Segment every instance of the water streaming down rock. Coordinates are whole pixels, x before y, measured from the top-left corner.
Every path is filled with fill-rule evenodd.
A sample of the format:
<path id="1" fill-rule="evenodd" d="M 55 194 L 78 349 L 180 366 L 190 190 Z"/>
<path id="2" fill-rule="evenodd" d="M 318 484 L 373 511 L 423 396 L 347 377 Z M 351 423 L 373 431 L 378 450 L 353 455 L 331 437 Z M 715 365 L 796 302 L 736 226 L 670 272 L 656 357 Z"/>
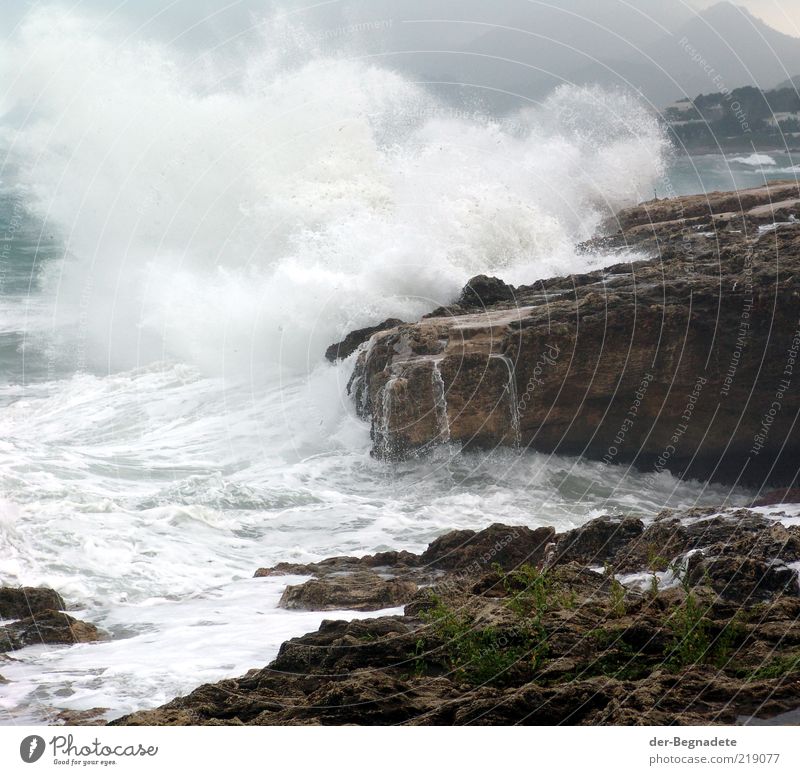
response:
<path id="1" fill-rule="evenodd" d="M 403 390 L 392 404 L 394 448 L 398 458 L 424 450 L 439 438 L 431 396 L 431 361 L 437 358 L 447 387 L 451 441 L 473 449 L 520 446 L 540 452 L 586 457 L 609 464 L 633 463 L 638 469 L 728 483 L 790 487 L 796 479 L 800 437 L 790 419 L 798 409 L 798 396 L 788 389 L 795 359 L 797 264 L 800 259 L 800 231 L 793 225 L 777 228 L 768 239 L 754 239 L 759 226 L 789 222 L 800 201 L 797 182 L 789 180 L 735 192 L 652 201 L 621 212 L 609 229 L 621 224 L 623 229 L 594 239 L 579 248 L 588 253 L 635 249 L 646 258 L 567 277 L 555 277 L 514 289 L 515 306 L 502 301 L 476 313 L 454 305 L 377 340 L 366 379 L 372 395 L 378 394 L 393 366 L 402 364 Z M 780 273 L 769 267 L 780 250 Z M 786 422 L 773 422 L 779 411 Z"/>
<path id="2" fill-rule="evenodd" d="M 490 356 L 493 359 L 499 359 L 505 364 L 508 374 L 508 379 L 505 390 L 508 397 L 509 407 L 510 421 L 513 434 L 513 446 L 517 447 L 521 446 L 520 410 L 516 386 L 516 373 L 514 364 L 508 356 L 500 354 Z"/>
<path id="3" fill-rule="evenodd" d="M 391 428 L 392 394 L 395 386 L 398 380 L 397 376 L 392 376 L 387 381 L 381 392 L 380 407 L 380 416 L 379 421 L 373 429 L 375 436 L 375 445 L 380 458 L 387 459 L 391 457 L 393 449 Z"/>
<path id="4" fill-rule="evenodd" d="M 446 443 L 450 441 L 450 434 L 449 419 L 447 411 L 447 403 L 446 390 L 440 367 L 440 359 L 435 359 L 432 364 L 432 381 L 434 404 L 437 419 L 437 423 L 440 431 L 439 438 L 441 442 Z"/>

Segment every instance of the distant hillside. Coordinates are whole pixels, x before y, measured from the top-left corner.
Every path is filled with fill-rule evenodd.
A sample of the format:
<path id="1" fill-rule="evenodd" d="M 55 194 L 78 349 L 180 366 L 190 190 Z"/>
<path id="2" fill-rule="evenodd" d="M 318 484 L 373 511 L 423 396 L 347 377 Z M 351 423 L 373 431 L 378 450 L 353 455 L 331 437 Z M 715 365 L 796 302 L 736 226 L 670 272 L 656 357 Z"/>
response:
<path id="1" fill-rule="evenodd" d="M 800 75 L 783 81 L 774 87 L 775 90 L 791 89 L 800 90 Z"/>
<path id="2" fill-rule="evenodd" d="M 443 90 L 456 90 L 461 83 L 467 91 L 484 99 L 504 100 L 511 106 L 527 99 L 539 99 L 561 83 L 598 84 L 635 90 L 657 108 L 678 98 L 749 85 L 768 89 L 800 72 L 800 39 L 780 33 L 732 2 L 722 2 L 696 15 L 680 0 L 550 0 L 546 3 L 506 0 L 502 4 L 468 2 L 464 0 L 406 0 L 391 7 L 403 10 L 386 34 L 391 44 L 380 51 L 381 61 L 431 82 L 448 82 Z M 372 16 L 390 0 L 375 0 L 365 6 Z"/>
<path id="3" fill-rule="evenodd" d="M 640 55 L 633 57 L 620 57 L 604 62 L 605 69 L 594 66 L 575 73 L 575 81 L 624 86 L 637 90 L 656 107 L 684 96 L 691 97 L 714 90 L 731 89 L 745 85 L 768 88 L 800 70 L 800 39 L 780 33 L 752 15 L 745 9 L 728 2 L 722 2 L 691 18 L 670 34 L 665 35 Z"/>
<path id="4" fill-rule="evenodd" d="M 748 85 L 734 90 L 698 96 L 693 100 L 680 100 L 666 109 L 663 115 L 678 145 L 691 149 L 702 147 L 712 149 L 718 146 L 724 148 L 739 148 L 755 146 L 774 149 L 797 146 L 800 142 L 800 94 L 793 88 L 764 91 Z"/>

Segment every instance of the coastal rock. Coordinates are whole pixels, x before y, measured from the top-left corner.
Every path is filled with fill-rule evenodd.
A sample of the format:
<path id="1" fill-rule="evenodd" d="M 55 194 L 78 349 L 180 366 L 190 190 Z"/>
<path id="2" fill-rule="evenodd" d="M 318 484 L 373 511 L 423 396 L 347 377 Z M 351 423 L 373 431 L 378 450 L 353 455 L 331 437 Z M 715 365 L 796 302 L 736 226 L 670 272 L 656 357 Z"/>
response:
<path id="1" fill-rule="evenodd" d="M 468 530 L 450 532 L 432 542 L 420 558 L 423 564 L 450 571 L 468 570 L 474 573 L 487 570 L 497 563 L 503 570 L 513 570 L 525 564 L 539 564 L 544 558 L 547 547 L 555 540 L 555 529 L 544 527 L 533 530 L 526 527 L 512 527 L 496 524 L 479 532 Z"/>
<path id="2" fill-rule="evenodd" d="M 0 587 L 0 620 L 14 620 L 27 618 L 47 610 L 63 610 L 65 606 L 64 600 L 58 593 L 51 589 L 42 587 Z"/>
<path id="3" fill-rule="evenodd" d="M 374 326 L 361 329 L 350 332 L 341 342 L 331 345 L 326 351 L 325 356 L 328 361 L 333 362 L 347 358 L 362 344 L 367 341 L 376 333 L 402 325 L 403 321 L 394 318 L 390 318 Z"/>
<path id="4" fill-rule="evenodd" d="M 255 577 L 261 577 L 291 575 L 312 575 L 321 578 L 332 574 L 355 573 L 368 569 L 382 569 L 391 570 L 397 573 L 405 573 L 418 566 L 420 560 L 419 556 L 407 551 L 387 551 L 361 557 L 341 556 L 330 558 L 314 563 L 281 563 L 268 568 L 260 568 L 254 573 Z"/>
<path id="5" fill-rule="evenodd" d="M 53 715 L 53 723 L 65 726 L 97 726 L 106 725 L 105 715 L 108 711 L 108 708 L 97 707 L 92 709 L 82 710 L 60 709 L 55 711 Z"/>
<path id="6" fill-rule="evenodd" d="M 780 595 L 800 596 L 797 572 L 780 562 L 765 562 L 745 556 L 734 555 L 703 558 L 694 563 L 689 573 L 689 582 L 697 584 L 702 583 L 709 584 L 721 598 L 743 603 L 761 602 L 772 599 Z"/>
<path id="7" fill-rule="evenodd" d="M 28 646 L 49 644 L 56 645 L 95 642 L 103 639 L 103 635 L 94 625 L 75 619 L 60 611 L 44 610 L 30 617 L 9 624 L 0 630 L 0 650 L 5 651 L 20 649 Z"/>
<path id="8" fill-rule="evenodd" d="M 741 717 L 777 718 L 796 709 L 800 680 L 800 607 L 796 573 L 776 562 L 770 566 L 755 558 L 784 536 L 765 517 L 743 509 L 718 515 L 694 511 L 666 514 L 645 528 L 635 520 L 602 519 L 553 539 L 552 533 L 498 525 L 481 532 L 455 531 L 434 541 L 411 572 L 423 572 L 427 563 L 441 565 L 437 582 L 418 591 L 402 615 L 349 621 L 323 621 L 317 631 L 285 642 L 273 663 L 237 678 L 206 685 L 157 709 L 134 713 L 112 723 L 121 725 L 404 724 L 635 724 L 684 725 L 733 724 Z M 597 573 L 581 564 L 602 553 L 612 558 L 644 556 L 637 546 L 650 528 L 675 532 L 677 549 L 709 542 L 717 555 L 698 550 L 687 585 L 645 592 L 626 588 L 609 573 Z M 335 584 L 341 576 L 335 572 L 324 575 L 320 583 Z M 560 557 L 550 553 L 555 545 L 564 549 Z M 720 553 L 728 545 L 741 554 Z M 569 552 L 581 562 L 565 561 Z"/>
<path id="9" fill-rule="evenodd" d="M 469 280 L 463 289 L 457 304 L 464 309 L 476 308 L 480 309 L 503 302 L 513 302 L 515 297 L 513 287 L 507 284 L 498 278 L 484 275 L 479 275 Z"/>
<path id="10" fill-rule="evenodd" d="M 359 414 L 371 422 L 374 455 L 391 461 L 425 453 L 441 443 L 454 443 L 466 448 L 523 447 L 547 453 L 581 456 L 610 464 L 631 464 L 646 472 L 669 471 L 681 477 L 740 484 L 790 486 L 794 480 L 800 445 L 800 427 L 789 420 L 800 410 L 800 393 L 793 384 L 800 347 L 800 319 L 796 311 L 800 290 L 800 223 L 780 222 L 775 202 L 794 202 L 798 184 L 784 182 L 732 194 L 659 200 L 622 212 L 617 220 L 622 230 L 582 245 L 585 253 L 639 252 L 653 257 L 575 276 L 552 279 L 514 288 L 514 299 L 466 311 L 445 313 L 375 335 L 357 361 L 349 387 Z"/>
<path id="11" fill-rule="evenodd" d="M 559 537 L 555 552 L 557 562 L 578 562 L 590 565 L 602 565 L 607 562 L 612 562 L 621 548 L 626 546 L 641 536 L 644 531 L 644 525 L 640 519 L 630 519 L 616 520 L 605 517 L 593 520 L 581 527 L 566 533 Z"/>
<path id="12" fill-rule="evenodd" d="M 372 611 L 404 605 L 412 598 L 418 587 L 412 582 L 399 579 L 385 579 L 372 571 L 360 571 L 355 573 L 327 577 L 323 579 L 313 579 L 302 584 L 287 586 L 279 602 L 279 607 L 290 610 L 310 610 L 314 611 L 345 610 Z"/>
<path id="13" fill-rule="evenodd" d="M 615 569 L 621 572 L 634 572 L 641 569 L 664 570 L 691 552 L 702 549 L 707 556 L 738 555 L 766 563 L 776 560 L 792 563 L 800 558 L 800 531 L 795 527 L 789 528 L 748 510 L 742 509 L 730 513 L 697 519 L 665 518 L 648 525 L 638 538 L 622 546 L 612 559 Z"/>

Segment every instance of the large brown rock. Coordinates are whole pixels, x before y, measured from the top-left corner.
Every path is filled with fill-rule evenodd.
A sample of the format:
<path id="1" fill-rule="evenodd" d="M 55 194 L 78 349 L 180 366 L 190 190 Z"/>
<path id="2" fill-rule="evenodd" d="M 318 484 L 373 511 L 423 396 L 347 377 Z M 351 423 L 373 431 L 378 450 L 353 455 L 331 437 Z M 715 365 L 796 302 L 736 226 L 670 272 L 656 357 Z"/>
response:
<path id="1" fill-rule="evenodd" d="M 414 582 L 398 579 L 385 579 L 372 571 L 359 571 L 359 572 L 309 580 L 303 584 L 287 586 L 279 602 L 279 607 L 291 610 L 308 610 L 319 611 L 342 610 L 372 611 L 404 605 L 412 598 L 418 588 Z"/>
<path id="2" fill-rule="evenodd" d="M 593 520 L 581 527 L 566 533 L 559 537 L 556 549 L 556 562 L 578 562 L 589 565 L 603 565 L 614 560 L 618 552 L 624 547 L 628 546 L 644 532 L 644 525 L 640 519 L 613 519 L 606 517 Z"/>
<path id="3" fill-rule="evenodd" d="M 0 587 L 0 620 L 9 620 L 24 619 L 46 610 L 63 610 L 65 606 L 64 600 L 58 593 L 51 589 L 42 587 Z"/>
<path id="4" fill-rule="evenodd" d="M 555 540 L 555 529 L 546 527 L 531 529 L 523 526 L 515 527 L 496 524 L 479 532 L 471 530 L 453 531 L 433 541 L 421 556 L 421 563 L 449 571 L 462 570 L 475 574 L 489 570 L 495 564 L 506 570 L 514 570 L 525 564 L 537 565 L 545 558 L 546 549 Z"/>
<path id="5" fill-rule="evenodd" d="M 746 556 L 725 555 L 713 557 L 704 557 L 692 565 L 690 576 L 690 582 L 708 584 L 722 598 L 742 603 L 762 602 L 783 595 L 800 596 L 797 572 L 783 564 L 778 562 L 766 562 Z"/>
<path id="6" fill-rule="evenodd" d="M 95 642 L 103 639 L 103 635 L 94 625 L 76 619 L 60 611 L 44 610 L 31 617 L 14 622 L 0 629 L 0 651 L 14 650 L 34 645 L 54 645 Z"/>
<path id="7" fill-rule="evenodd" d="M 371 422 L 375 456 L 399 460 L 447 442 L 469 447 L 523 446 L 543 452 L 582 456 L 612 464 L 632 464 L 645 471 L 670 471 L 683 477 L 758 485 L 789 486 L 795 479 L 800 451 L 800 425 L 792 421 L 800 409 L 795 362 L 800 352 L 800 225 L 788 224 L 763 232 L 760 228 L 800 211 L 794 181 L 732 194 L 654 201 L 620 214 L 621 231 L 583 245 L 582 250 L 607 254 L 634 249 L 653 258 L 514 288 L 514 303 L 504 301 L 465 313 L 458 305 L 419 322 L 376 334 L 359 358 L 349 386 L 359 412 Z"/>

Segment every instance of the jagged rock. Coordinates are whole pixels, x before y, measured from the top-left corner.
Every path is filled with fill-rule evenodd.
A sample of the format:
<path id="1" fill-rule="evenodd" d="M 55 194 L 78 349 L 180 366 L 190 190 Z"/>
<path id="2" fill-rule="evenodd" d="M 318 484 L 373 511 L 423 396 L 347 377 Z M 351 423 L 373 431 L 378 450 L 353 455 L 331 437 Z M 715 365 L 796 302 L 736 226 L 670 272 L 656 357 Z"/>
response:
<path id="1" fill-rule="evenodd" d="M 262 577 L 286 575 L 312 575 L 318 577 L 323 577 L 331 574 L 354 573 L 367 569 L 383 568 L 400 573 L 407 572 L 419 564 L 419 556 L 406 551 L 387 551 L 359 558 L 347 556 L 341 556 L 330 558 L 314 563 L 281 563 L 268 568 L 260 568 L 254 573 L 255 577 Z"/>
<path id="2" fill-rule="evenodd" d="M 723 598 L 742 603 L 760 602 L 772 599 L 779 595 L 800 596 L 797 572 L 783 564 L 778 562 L 766 562 L 744 556 L 734 555 L 703 558 L 694 564 L 689 572 L 690 580 L 693 584 L 707 583 Z"/>
<path id="3" fill-rule="evenodd" d="M 479 532 L 465 530 L 448 533 L 432 542 L 420 558 L 423 564 L 450 571 L 465 570 L 473 574 L 488 571 L 495 563 L 505 570 L 513 570 L 523 565 L 540 563 L 544 559 L 546 549 L 555 539 L 555 529 L 545 527 L 532 530 L 526 527 L 512 527 L 496 524 Z"/>
<path id="4" fill-rule="evenodd" d="M 338 557 L 300 567 L 319 578 L 290 592 L 325 604 L 342 581 L 351 608 L 388 581 L 370 568 L 379 567 L 412 584 L 431 583 L 414 593 L 402 615 L 352 621 L 323 621 L 317 631 L 285 642 L 273 663 L 237 678 L 206 685 L 157 709 L 135 713 L 113 722 L 120 725 L 425 724 L 613 724 L 702 725 L 735 723 L 740 717 L 781 718 L 796 708 L 800 684 L 800 595 L 797 573 L 776 558 L 796 556 L 798 532 L 747 509 L 692 509 L 682 512 L 665 511 L 645 527 L 637 519 L 600 519 L 557 537 L 550 528 L 531 529 L 496 524 L 482 531 L 453 531 L 435 540 L 421 556 L 390 551 L 364 558 Z M 683 584 L 666 588 L 627 588 L 611 573 L 590 570 L 599 555 L 615 568 L 641 573 L 681 560 Z"/>
<path id="5" fill-rule="evenodd" d="M 612 519 L 605 517 L 593 520 L 579 528 L 566 533 L 559 538 L 555 551 L 556 562 L 578 562 L 590 565 L 602 565 L 607 562 L 612 562 L 621 548 L 630 544 L 632 540 L 640 537 L 644 531 L 644 523 L 638 519 Z"/>
<path id="6" fill-rule="evenodd" d="M 6 651 L 20 649 L 30 645 L 57 644 L 68 644 L 94 642 L 103 639 L 103 635 L 94 625 L 75 619 L 60 611 L 44 610 L 31 617 L 14 622 L 0 629 L 0 650 Z"/>
<path id="7" fill-rule="evenodd" d="M 321 579 L 313 579 L 302 584 L 287 586 L 279 602 L 279 607 L 291 610 L 310 610 L 314 611 L 345 610 L 372 611 L 404 605 L 412 598 L 418 587 L 413 582 L 400 579 L 385 579 L 372 571 L 360 571 L 355 573 L 331 576 Z"/>
<path id="8" fill-rule="evenodd" d="M 403 321 L 394 318 L 390 318 L 374 326 L 361 329 L 350 332 L 341 342 L 331 345 L 326 351 L 325 356 L 328 361 L 333 362 L 349 357 L 362 344 L 367 341 L 376 333 L 402 325 Z"/>
<path id="9" fill-rule="evenodd" d="M 290 563 L 284 562 L 268 568 L 258 568 L 253 576 L 257 578 L 263 577 L 289 575 L 311 575 L 322 577 L 332 573 L 351 573 L 356 572 L 362 568 L 362 562 L 360 558 L 345 556 L 338 556 L 315 563 Z"/>
<path id="10" fill-rule="evenodd" d="M 13 620 L 26 618 L 47 610 L 63 610 L 65 606 L 64 600 L 58 593 L 51 589 L 42 587 L 0 587 L 0 620 Z"/>
<path id="11" fill-rule="evenodd" d="M 53 720 L 57 725 L 72 726 L 98 726 L 105 725 L 106 721 L 104 717 L 108 710 L 107 708 L 98 707 L 85 710 L 60 709 L 54 712 L 53 716 Z"/>
<path id="12" fill-rule="evenodd" d="M 609 223 L 610 227 L 626 231 L 638 226 L 648 227 L 654 223 L 678 223 L 690 221 L 713 224 L 714 220 L 724 222 L 737 216 L 746 217 L 753 223 L 770 223 L 773 211 L 784 207 L 787 202 L 797 202 L 800 197 L 800 186 L 794 181 L 770 181 L 765 186 L 734 191 L 712 192 L 667 199 L 657 199 L 620 211 Z"/>
<path id="13" fill-rule="evenodd" d="M 654 257 L 573 277 L 555 278 L 514 289 L 514 303 L 504 300 L 477 310 L 454 309 L 374 336 L 370 350 L 358 357 L 350 387 L 359 414 L 372 422 L 373 454 L 388 461 L 421 454 L 446 441 L 468 447 L 522 446 L 544 452 L 587 457 L 611 464 L 632 464 L 645 471 L 670 471 L 682 477 L 741 484 L 787 486 L 794 482 L 800 450 L 800 425 L 789 421 L 800 409 L 800 393 L 790 385 L 798 353 L 796 304 L 800 293 L 800 223 L 761 233 L 758 228 L 778 218 L 775 202 L 794 202 L 798 184 L 783 182 L 738 193 L 649 202 L 619 215 L 623 231 L 585 244 L 583 250 L 608 254 L 633 248 Z"/>
<path id="14" fill-rule="evenodd" d="M 788 528 L 747 510 L 742 509 L 728 514 L 688 522 L 677 518 L 669 518 L 658 520 L 646 528 L 638 539 L 622 546 L 612 560 L 617 571 L 633 572 L 643 569 L 664 570 L 672 563 L 693 550 L 704 549 L 707 555 L 745 555 L 765 563 L 777 558 L 789 563 L 800 559 L 800 532 L 796 527 Z"/>
<path id="15" fill-rule="evenodd" d="M 478 275 L 469 280 L 463 289 L 457 303 L 464 309 L 476 308 L 481 309 L 502 302 L 514 302 L 514 288 L 498 278 L 484 275 Z"/>

